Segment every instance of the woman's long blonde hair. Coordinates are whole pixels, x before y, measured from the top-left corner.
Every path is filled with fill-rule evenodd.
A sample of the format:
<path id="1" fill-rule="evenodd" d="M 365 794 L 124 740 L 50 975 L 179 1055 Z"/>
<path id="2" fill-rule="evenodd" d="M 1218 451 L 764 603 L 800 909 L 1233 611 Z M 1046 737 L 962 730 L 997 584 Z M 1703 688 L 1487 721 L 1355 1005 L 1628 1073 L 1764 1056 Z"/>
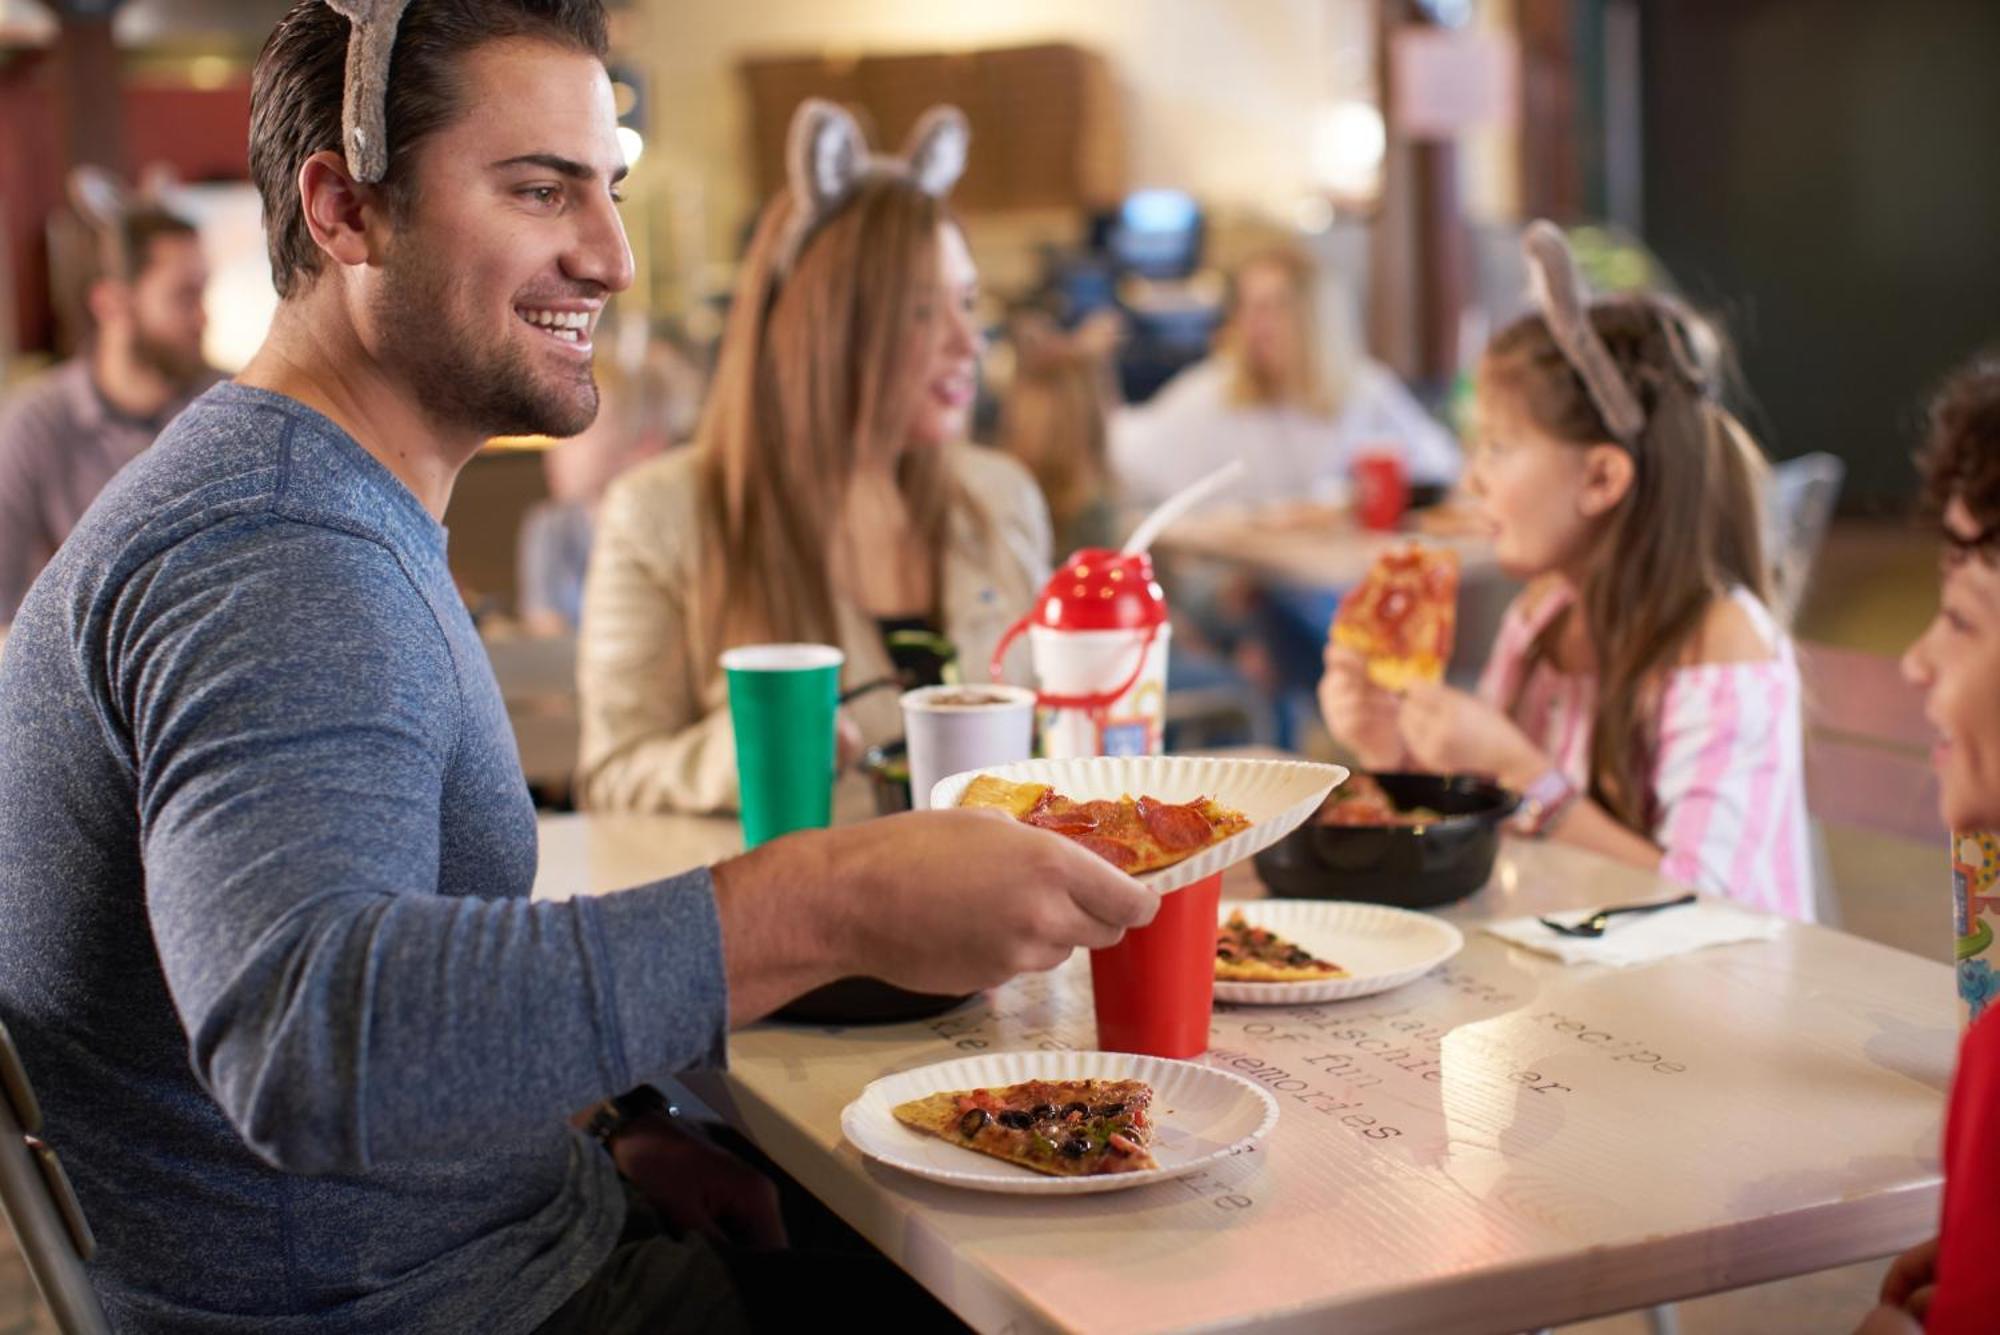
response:
<path id="1" fill-rule="evenodd" d="M 829 576 L 829 547 L 850 481 L 863 463 L 895 458 L 899 485 L 932 562 L 940 560 L 951 510 L 962 498 L 939 450 L 903 448 L 923 385 L 912 333 L 946 297 L 939 289 L 938 228 L 952 219 L 942 202 L 905 180 L 886 175 L 865 180 L 834 214 L 816 226 L 786 273 L 777 271 L 794 200 L 783 191 L 766 206 L 743 264 L 708 403 L 695 437 L 706 532 L 695 623 L 706 640 L 700 654 L 759 639 L 838 643 L 834 592 Z"/>
<path id="2" fill-rule="evenodd" d="M 1644 413 L 1645 426 L 1625 447 L 1634 462 L 1634 480 L 1624 499 L 1602 520 L 1582 568 L 1588 571 L 1575 604 L 1597 664 L 1597 688 L 1590 748 L 1590 795 L 1623 824 L 1650 839 L 1658 807 L 1650 773 L 1658 742 L 1654 722 L 1666 672 L 1683 661 L 1714 602 L 1741 587 L 1770 604 L 1770 577 L 1763 550 L 1762 506 L 1767 464 L 1756 442 L 1717 398 L 1721 339 L 1678 303 L 1657 295 L 1628 295 L 1599 300 L 1588 311 L 1593 326 Z M 1581 448 L 1615 440 L 1583 384 L 1538 314 L 1521 318 L 1495 336 L 1482 357 L 1481 396 L 1506 395 L 1540 431 Z M 1526 684 L 1538 663 L 1548 661 L 1565 618 L 1558 616 L 1531 645 L 1519 680 Z M 1703 354 L 1684 369 L 1674 345 Z"/>
<path id="3" fill-rule="evenodd" d="M 1340 374 L 1330 375 L 1326 358 L 1329 348 L 1337 354 L 1343 351 L 1341 340 L 1322 338 L 1319 315 L 1319 274 L 1314 259 L 1295 245 L 1277 242 L 1250 252 L 1233 270 L 1229 294 L 1230 317 L 1218 342 L 1230 369 L 1228 401 L 1238 407 L 1289 406 L 1322 416 L 1337 415 L 1345 396 L 1345 357 L 1337 357 Z M 1258 375 L 1241 343 L 1236 323 L 1243 278 L 1254 268 L 1271 268 L 1283 275 L 1292 294 L 1293 347 L 1295 364 L 1287 372 L 1283 384 L 1273 384 Z"/>

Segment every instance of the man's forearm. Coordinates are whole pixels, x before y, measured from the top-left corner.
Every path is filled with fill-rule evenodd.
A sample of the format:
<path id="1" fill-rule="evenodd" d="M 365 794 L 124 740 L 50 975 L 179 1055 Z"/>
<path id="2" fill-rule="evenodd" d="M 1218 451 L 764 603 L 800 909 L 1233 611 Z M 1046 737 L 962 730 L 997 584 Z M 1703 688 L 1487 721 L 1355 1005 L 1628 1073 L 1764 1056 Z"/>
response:
<path id="1" fill-rule="evenodd" d="M 712 868 L 728 980 L 730 1025 L 737 1026 L 759 1019 L 801 994 L 849 973 L 850 932 L 839 840 L 821 831 L 786 837 Z"/>

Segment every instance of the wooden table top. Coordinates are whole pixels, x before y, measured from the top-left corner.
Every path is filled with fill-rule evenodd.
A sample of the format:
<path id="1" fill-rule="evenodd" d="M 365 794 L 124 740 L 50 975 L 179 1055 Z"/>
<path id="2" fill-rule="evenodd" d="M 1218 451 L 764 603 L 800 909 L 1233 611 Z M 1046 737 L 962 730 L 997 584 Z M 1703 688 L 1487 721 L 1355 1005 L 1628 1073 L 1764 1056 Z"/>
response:
<path id="1" fill-rule="evenodd" d="M 1394 992 L 1335 1005 L 1217 1008 L 1209 1062 L 1257 1081 L 1279 1098 L 1283 1114 L 1265 1149 L 1190 1178 L 1102 1196 L 1033 1199 L 970 1193 L 920 1181 L 864 1160 L 839 1133 L 840 1110 L 875 1077 L 984 1050 L 1093 1045 L 1088 970 L 1080 957 L 1051 974 L 1023 978 L 931 1022 L 843 1030 L 757 1025 L 732 1037 L 730 1072 L 710 1097 L 798 1179 L 980 1330 L 1136 1331 L 1214 1329 L 1466 1332 L 1530 1329 L 1890 1254 L 1934 1230 L 1939 1187 L 1937 1147 L 1957 1028 L 1948 968 L 1824 928 L 1790 925 L 1775 940 L 1714 949 L 1627 971 L 1565 966 L 1476 931 L 1480 919 L 1643 899 L 1669 890 L 1654 878 L 1557 845 L 1510 842 L 1488 888 L 1444 914 L 1468 928 L 1465 952 L 1423 980 Z M 734 822 L 667 817 L 545 819 L 540 894 L 607 891 L 726 855 L 738 845 Z M 1254 896 L 1260 889 L 1239 871 L 1224 893 Z"/>
<path id="2" fill-rule="evenodd" d="M 1376 532 L 1361 527 L 1350 516 L 1305 510 L 1291 516 L 1246 512 L 1201 513 L 1179 520 L 1155 541 L 1154 551 L 1165 556 L 1191 557 L 1226 564 L 1252 574 L 1311 587 L 1343 587 L 1358 582 L 1380 553 L 1413 540 L 1458 552 L 1465 577 L 1484 576 L 1497 570 L 1489 540 L 1470 536 L 1440 536 L 1419 532 Z"/>

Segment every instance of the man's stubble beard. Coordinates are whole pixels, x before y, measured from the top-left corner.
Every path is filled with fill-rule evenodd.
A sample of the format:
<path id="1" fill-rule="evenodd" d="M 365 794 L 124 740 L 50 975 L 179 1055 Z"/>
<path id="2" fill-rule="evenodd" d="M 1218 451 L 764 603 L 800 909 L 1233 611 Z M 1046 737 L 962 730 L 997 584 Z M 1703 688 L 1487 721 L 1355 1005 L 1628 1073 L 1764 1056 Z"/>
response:
<path id="1" fill-rule="evenodd" d="M 573 436 L 588 427 L 597 414 L 599 395 L 588 364 L 579 366 L 571 384 L 550 384 L 551 376 L 534 374 L 519 344 L 502 336 L 484 340 L 474 329 L 451 323 L 457 318 L 448 271 L 405 243 L 390 248 L 374 310 L 385 366 L 408 382 L 423 412 L 442 427 L 464 429 L 482 436 L 516 435 Z"/>
<path id="2" fill-rule="evenodd" d="M 135 324 L 131 331 L 129 347 L 131 357 L 140 367 L 161 377 L 179 390 L 186 390 L 209 368 L 198 345 L 191 349 L 179 341 L 171 338 L 156 338 L 144 327 Z"/>

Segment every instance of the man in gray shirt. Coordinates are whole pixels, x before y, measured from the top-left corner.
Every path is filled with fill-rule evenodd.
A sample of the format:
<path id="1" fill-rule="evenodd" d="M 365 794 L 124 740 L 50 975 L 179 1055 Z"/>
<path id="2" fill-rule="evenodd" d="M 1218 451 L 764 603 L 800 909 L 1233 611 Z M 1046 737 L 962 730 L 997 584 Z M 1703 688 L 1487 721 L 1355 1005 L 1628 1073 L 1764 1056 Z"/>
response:
<path id="1" fill-rule="evenodd" d="M 924 813 L 783 839 L 711 869 L 597 898 L 531 903 L 536 830 L 497 687 L 448 572 L 442 514 L 457 471 L 492 433 L 574 433 L 596 410 L 589 343 L 604 301 L 633 275 L 614 196 L 621 165 L 598 0 L 414 0 L 395 45 L 385 182 L 361 183 L 339 150 L 347 21 L 303 0 L 268 42 L 253 79 L 252 150 L 282 302 L 267 342 L 240 379 L 206 394 L 106 490 L 28 595 L 0 666 L 0 1009 L 42 1094 L 47 1124 L 102 1245 L 91 1278 L 117 1327 L 141 1331 L 530 1331 L 584 1294 L 589 1327 L 741 1326 L 744 1313 L 713 1251 L 689 1237 L 629 1253 L 621 1177 L 651 1149 L 642 1132 L 601 1149 L 568 1116 L 655 1077 L 722 1058 L 726 1031 L 834 978 L 862 972 L 933 994 L 973 990 L 1115 940 L 1154 912 L 1154 896 L 1067 840 L 977 812 Z M 656 1172 L 646 1192 L 670 1200 L 678 1183 Z"/>
<path id="2" fill-rule="evenodd" d="M 156 207 L 141 205 L 121 216 L 104 240 L 103 272 L 91 285 L 87 302 L 93 328 L 88 348 L 21 392 L 0 414 L 0 627 L 11 621 L 34 578 L 108 480 L 155 439 L 165 425 L 217 377 L 203 362 L 205 260 L 193 225 Z"/>

